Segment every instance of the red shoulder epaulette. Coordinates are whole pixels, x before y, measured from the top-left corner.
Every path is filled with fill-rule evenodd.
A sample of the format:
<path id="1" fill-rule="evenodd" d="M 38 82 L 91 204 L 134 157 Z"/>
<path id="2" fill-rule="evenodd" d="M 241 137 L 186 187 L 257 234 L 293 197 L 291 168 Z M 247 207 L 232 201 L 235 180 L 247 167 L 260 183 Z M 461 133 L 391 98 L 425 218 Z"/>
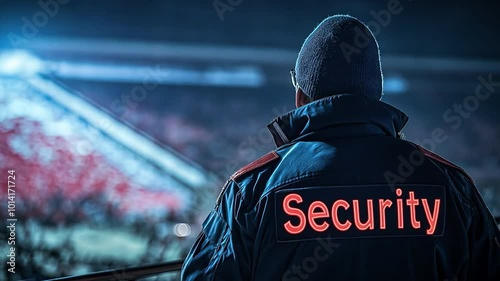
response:
<path id="1" fill-rule="evenodd" d="M 446 165 L 455 169 L 457 169 L 466 175 L 466 176 L 474 185 L 474 181 L 470 175 L 462 168 L 458 166 L 446 159 L 423 147 L 419 145 L 417 145 L 417 146 L 422 153 L 426 156 L 435 160 Z"/>
<path id="2" fill-rule="evenodd" d="M 235 180 L 239 177 L 257 168 L 261 167 L 266 164 L 276 159 L 279 159 L 279 156 L 275 151 L 271 151 L 258 159 L 248 164 L 237 171 L 231 176 L 231 179 Z"/>

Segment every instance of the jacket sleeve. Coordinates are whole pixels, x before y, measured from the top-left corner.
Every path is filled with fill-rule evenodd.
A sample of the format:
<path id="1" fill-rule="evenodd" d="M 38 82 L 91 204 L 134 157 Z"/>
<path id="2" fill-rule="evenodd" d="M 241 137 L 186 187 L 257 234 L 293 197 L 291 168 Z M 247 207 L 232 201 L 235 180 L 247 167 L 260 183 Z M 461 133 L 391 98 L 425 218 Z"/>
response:
<path id="1" fill-rule="evenodd" d="M 468 231 L 469 241 L 469 257 L 468 280 L 473 280 L 496 281 L 500 280 L 500 232 L 493 216 L 487 207 L 482 197 L 472 181 L 467 179 L 469 197 L 472 208 L 472 213 L 470 227 Z"/>
<path id="2" fill-rule="evenodd" d="M 223 281 L 227 280 L 236 281 L 250 280 L 250 271 L 251 239 L 246 238 L 245 231 L 237 219 L 237 212 L 241 206 L 241 195 L 238 185 L 232 181 L 228 181 L 223 188 L 214 208 L 202 224 L 202 229 L 184 262 L 181 274 L 181 280 L 185 281 L 218 280 Z"/>

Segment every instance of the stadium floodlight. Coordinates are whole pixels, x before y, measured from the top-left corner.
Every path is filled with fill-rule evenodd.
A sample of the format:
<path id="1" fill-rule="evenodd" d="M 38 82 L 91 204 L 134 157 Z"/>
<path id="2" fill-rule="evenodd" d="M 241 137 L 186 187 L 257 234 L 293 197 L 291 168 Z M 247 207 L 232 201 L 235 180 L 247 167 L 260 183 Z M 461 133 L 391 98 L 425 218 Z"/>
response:
<path id="1" fill-rule="evenodd" d="M 7 51 L 0 53 L 0 75 L 7 76 L 31 76 L 40 73 L 43 68 L 43 62 L 28 52 L 23 50 L 15 50 L 13 51 Z"/>

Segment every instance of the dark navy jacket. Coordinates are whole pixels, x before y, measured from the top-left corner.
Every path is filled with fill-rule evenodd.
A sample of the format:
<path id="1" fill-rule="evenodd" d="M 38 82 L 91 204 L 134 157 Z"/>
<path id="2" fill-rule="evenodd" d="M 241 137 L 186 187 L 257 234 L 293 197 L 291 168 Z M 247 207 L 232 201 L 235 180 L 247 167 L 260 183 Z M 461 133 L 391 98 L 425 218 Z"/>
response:
<path id="1" fill-rule="evenodd" d="M 354 95 L 338 95 L 316 101 L 277 118 L 268 127 L 273 135 L 278 148 L 238 171 L 228 180 L 183 266 L 182 280 L 253 280 L 258 281 L 297 280 L 326 280 L 353 281 L 360 280 L 409 281 L 500 280 L 500 234 L 491 214 L 485 205 L 472 180 L 462 169 L 429 151 L 398 137 L 408 118 L 404 113 L 383 102 L 373 101 Z"/>

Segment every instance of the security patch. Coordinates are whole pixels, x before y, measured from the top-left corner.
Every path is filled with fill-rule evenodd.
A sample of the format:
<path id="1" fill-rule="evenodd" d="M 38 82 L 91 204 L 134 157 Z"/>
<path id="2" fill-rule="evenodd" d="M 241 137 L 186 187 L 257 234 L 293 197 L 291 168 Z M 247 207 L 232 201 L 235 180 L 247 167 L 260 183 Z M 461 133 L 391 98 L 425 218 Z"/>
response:
<path id="1" fill-rule="evenodd" d="M 277 240 L 282 242 L 313 239 L 318 238 L 370 238 L 400 236 L 439 236 L 443 234 L 445 223 L 445 210 L 446 202 L 444 186 L 428 185 L 404 185 L 398 186 L 394 189 L 387 185 L 364 185 L 362 186 L 334 186 L 312 187 L 281 190 L 276 192 L 275 200 Z"/>

